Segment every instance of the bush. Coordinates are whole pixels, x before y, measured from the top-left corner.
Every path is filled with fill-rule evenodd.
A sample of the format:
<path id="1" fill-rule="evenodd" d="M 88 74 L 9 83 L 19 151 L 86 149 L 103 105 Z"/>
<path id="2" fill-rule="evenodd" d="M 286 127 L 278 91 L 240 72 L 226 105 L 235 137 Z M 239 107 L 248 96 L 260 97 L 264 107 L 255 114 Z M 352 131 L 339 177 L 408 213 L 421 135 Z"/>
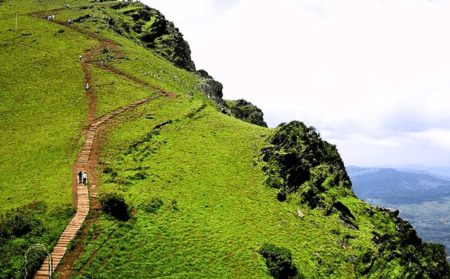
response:
<path id="1" fill-rule="evenodd" d="M 10 217 L 5 220 L 2 220 L 0 224 L 0 238 L 4 238 L 6 239 L 14 236 L 17 237 L 21 237 L 28 233 L 32 231 L 33 227 L 37 227 L 41 225 L 39 220 L 34 218 L 28 214 L 26 215 L 22 213 L 18 213 Z"/>
<path id="2" fill-rule="evenodd" d="M 29 250 L 33 244 L 43 244 L 50 250 L 55 244 L 70 219 L 74 214 L 74 210 L 73 206 L 56 207 L 52 211 L 48 211 L 45 203 L 39 202 L 35 202 L 7 212 L 5 216 L 0 215 L 0 278 L 24 278 L 27 272 L 26 278 L 33 278 L 35 273 L 41 266 L 47 256 L 46 252 L 41 249 L 33 249 Z M 27 253 L 27 262 L 25 265 L 25 256 Z"/>
<path id="3" fill-rule="evenodd" d="M 292 263 L 292 259 L 291 252 L 288 248 L 278 247 L 273 244 L 269 243 L 264 243 L 258 252 L 266 259 L 266 264 L 269 272 L 273 277 L 278 278 L 297 278 L 297 271 L 296 267 Z"/>
<path id="4" fill-rule="evenodd" d="M 145 211 L 151 213 L 156 213 L 159 208 L 163 205 L 163 201 L 161 198 L 157 197 L 155 197 L 149 202 L 145 204 L 141 204 L 140 207 L 141 208 Z"/>
<path id="5" fill-rule="evenodd" d="M 109 215 L 114 217 L 120 220 L 125 221 L 129 220 L 131 211 L 129 207 L 125 202 L 124 196 L 119 194 L 113 193 L 114 194 L 109 193 L 108 194 L 102 195 L 100 199 L 100 202 L 102 207 L 102 211 Z"/>

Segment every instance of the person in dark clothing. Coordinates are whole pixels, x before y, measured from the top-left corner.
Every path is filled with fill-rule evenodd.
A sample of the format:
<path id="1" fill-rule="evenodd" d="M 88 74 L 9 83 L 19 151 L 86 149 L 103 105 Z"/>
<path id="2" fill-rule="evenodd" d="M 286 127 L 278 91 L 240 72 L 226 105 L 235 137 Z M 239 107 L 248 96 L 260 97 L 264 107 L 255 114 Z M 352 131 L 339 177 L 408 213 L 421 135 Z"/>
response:
<path id="1" fill-rule="evenodd" d="M 82 171 L 79 171 L 78 176 L 79 180 L 78 178 L 79 182 L 78 184 L 81 184 L 83 182 L 82 179 Z"/>

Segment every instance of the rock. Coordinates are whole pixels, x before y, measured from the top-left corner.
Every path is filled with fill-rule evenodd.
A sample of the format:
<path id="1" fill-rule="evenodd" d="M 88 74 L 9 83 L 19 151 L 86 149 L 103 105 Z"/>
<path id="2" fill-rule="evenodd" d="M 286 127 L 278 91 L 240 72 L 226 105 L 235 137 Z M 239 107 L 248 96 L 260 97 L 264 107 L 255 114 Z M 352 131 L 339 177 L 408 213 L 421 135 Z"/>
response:
<path id="1" fill-rule="evenodd" d="M 204 94 L 209 97 L 215 99 L 219 99 L 221 100 L 223 96 L 222 89 L 223 91 L 223 86 L 221 83 L 214 80 L 209 80 L 204 83 L 200 85 L 201 88 Z"/>
<path id="2" fill-rule="evenodd" d="M 395 228 L 397 233 L 391 234 L 386 233 L 382 235 L 372 230 L 374 247 L 378 248 L 378 255 L 375 259 L 381 263 L 392 261 L 398 259 L 398 263 L 402 266 L 408 265 L 408 269 L 406 272 L 414 277 L 421 278 L 426 278 L 425 274 L 430 278 L 450 278 L 450 266 L 445 257 L 445 250 L 444 245 L 432 243 L 423 243 L 410 223 L 401 219 L 394 214 L 388 216 L 396 221 Z M 368 267 L 364 272 L 360 272 L 361 275 L 368 275 L 371 271 Z M 382 213 L 386 213 L 387 209 L 381 208 L 378 210 Z M 407 273 L 399 275 L 399 278 L 406 278 Z M 394 213 L 395 211 L 390 211 Z"/>
<path id="3" fill-rule="evenodd" d="M 334 204 L 330 204 L 330 200 L 325 202 L 326 192 L 333 187 L 340 187 L 341 196 L 356 196 L 351 190 L 351 184 L 350 179 L 347 174 L 342 160 L 335 146 L 328 143 L 320 138 L 320 134 L 312 127 L 308 127 L 300 121 L 293 121 L 288 124 L 284 123 L 279 125 L 276 131 L 268 140 L 271 145 L 261 149 L 260 158 L 266 163 L 263 170 L 268 176 L 265 185 L 275 188 L 285 188 L 288 193 L 296 192 L 301 188 L 301 202 L 306 203 L 313 209 L 320 206 L 320 208 L 333 208 L 337 212 L 342 210 L 342 214 L 348 225 L 357 228 L 357 226 L 350 221 L 353 215 L 345 206 L 339 203 Z M 327 183 L 323 185 L 325 178 Z M 310 180 L 310 184 L 305 182 Z"/>
<path id="4" fill-rule="evenodd" d="M 168 124 L 171 124 L 172 122 L 172 120 L 167 120 L 169 121 L 166 121 L 158 125 L 157 125 L 152 129 L 154 130 L 158 129 Z"/>
<path id="5" fill-rule="evenodd" d="M 195 73 L 195 65 L 191 58 L 191 53 L 189 45 L 183 38 L 183 34 L 175 27 L 173 23 L 169 21 L 157 10 L 144 5 L 140 5 L 133 9 L 123 12 L 123 14 L 129 17 L 132 22 L 131 24 L 126 23 L 122 23 L 121 27 L 128 33 L 130 33 L 130 29 L 139 34 L 138 39 L 143 42 L 145 47 L 152 49 L 158 54 L 178 67 Z M 119 3 L 112 6 L 115 9 L 121 9 L 125 3 Z M 147 24 L 152 21 L 152 24 Z M 120 31 L 118 28 L 116 32 Z"/>
<path id="6" fill-rule="evenodd" d="M 236 101 L 227 101 L 227 104 L 230 109 L 232 116 L 236 118 L 240 119 L 246 122 L 251 123 L 263 127 L 268 127 L 263 117 L 264 115 L 262 111 L 251 103 L 243 99 L 240 99 Z"/>
<path id="7" fill-rule="evenodd" d="M 370 208 L 366 208 L 364 211 L 364 213 L 368 214 L 371 218 L 374 214 L 374 212 L 371 206 Z"/>
<path id="8" fill-rule="evenodd" d="M 336 208 L 337 210 L 341 212 L 342 215 L 346 218 L 351 217 L 349 218 L 355 219 L 355 217 L 351 212 L 349 208 L 339 201 L 337 202 L 335 202 L 325 214 L 327 216 L 331 214 L 332 208 Z"/>
<path id="9" fill-rule="evenodd" d="M 81 16 L 74 20 L 72 21 L 76 23 L 86 21 L 86 20 L 91 18 L 91 15 L 90 14 L 86 14 L 82 16 Z"/>
<path id="10" fill-rule="evenodd" d="M 116 10 L 121 9 L 128 6 L 131 3 L 127 2 L 120 2 L 114 5 L 112 5 L 109 7 Z"/>
<path id="11" fill-rule="evenodd" d="M 279 191 L 277 195 L 277 200 L 281 202 L 287 201 L 286 200 L 286 193 L 283 191 Z"/>
<path id="12" fill-rule="evenodd" d="M 204 71 L 206 70 L 201 69 L 196 72 L 198 75 L 199 76 L 206 79 L 212 79 L 214 78 L 207 73 L 209 72 Z"/>
<path id="13" fill-rule="evenodd" d="M 397 217 L 399 214 L 399 210 L 395 210 L 388 208 L 380 207 L 376 207 L 379 211 L 383 213 L 387 213 L 392 217 Z"/>
<path id="14" fill-rule="evenodd" d="M 355 224 L 343 214 L 340 214 L 339 217 L 344 223 L 344 226 L 349 227 L 347 228 L 359 230 L 359 226 L 358 226 Z"/>

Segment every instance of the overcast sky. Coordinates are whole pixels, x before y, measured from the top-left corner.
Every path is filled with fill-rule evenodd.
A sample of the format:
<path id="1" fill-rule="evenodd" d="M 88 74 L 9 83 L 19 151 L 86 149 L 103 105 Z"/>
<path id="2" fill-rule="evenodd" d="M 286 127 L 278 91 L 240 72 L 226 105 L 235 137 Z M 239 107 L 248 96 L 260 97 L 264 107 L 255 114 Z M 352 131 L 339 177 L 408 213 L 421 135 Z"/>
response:
<path id="1" fill-rule="evenodd" d="M 450 23 L 450 1 L 403 0 L 236 0 L 142 0 L 145 4 L 160 11 L 179 28 L 190 45 L 193 59 L 198 69 L 204 69 L 224 86 L 224 99 L 244 98 L 262 109 L 269 127 L 276 127 L 279 123 L 299 120 L 318 129 L 325 140 L 336 145 L 346 165 L 367 166 L 417 165 L 449 167 L 450 163 L 450 42 L 448 30 Z"/>

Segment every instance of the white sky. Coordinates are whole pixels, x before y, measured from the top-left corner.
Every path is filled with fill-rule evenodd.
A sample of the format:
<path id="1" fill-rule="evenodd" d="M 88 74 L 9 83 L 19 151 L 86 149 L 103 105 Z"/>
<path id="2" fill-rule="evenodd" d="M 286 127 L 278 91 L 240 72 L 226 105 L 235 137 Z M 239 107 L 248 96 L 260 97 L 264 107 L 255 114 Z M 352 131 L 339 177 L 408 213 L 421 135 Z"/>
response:
<path id="1" fill-rule="evenodd" d="M 403 0 L 231 0 L 142 0 L 145 4 L 160 11 L 179 28 L 190 45 L 193 59 L 197 69 L 204 69 L 224 86 L 224 99 L 244 98 L 261 108 L 270 127 L 275 127 L 281 122 L 299 120 L 318 129 L 325 140 L 336 145 L 346 165 L 371 166 L 401 165 L 450 166 L 450 42 L 448 31 L 450 24 L 450 1 Z"/>

